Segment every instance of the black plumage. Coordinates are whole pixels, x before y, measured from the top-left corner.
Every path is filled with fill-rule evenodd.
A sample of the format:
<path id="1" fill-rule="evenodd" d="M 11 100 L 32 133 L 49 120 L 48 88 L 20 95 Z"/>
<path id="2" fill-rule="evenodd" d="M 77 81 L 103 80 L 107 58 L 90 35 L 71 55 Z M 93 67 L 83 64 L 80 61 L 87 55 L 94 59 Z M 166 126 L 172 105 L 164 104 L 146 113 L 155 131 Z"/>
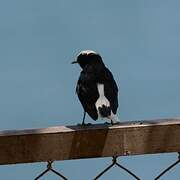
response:
<path id="1" fill-rule="evenodd" d="M 88 50 L 84 51 L 83 51 L 78 55 L 77 60 L 72 63 L 77 63 L 81 66 L 82 70 L 80 74 L 79 81 L 78 79 L 76 90 L 78 97 L 84 109 L 84 113 L 86 111 L 93 120 L 97 120 L 99 117 L 104 118 L 108 118 L 112 121 L 114 120 L 115 122 L 115 119 L 111 119 L 112 117 L 115 118 L 118 106 L 118 88 L 112 74 L 108 68 L 105 65 L 102 60 L 101 56 L 93 51 Z M 102 92 L 105 95 L 101 97 L 103 99 L 98 99 L 100 98 L 100 94 L 99 90 L 101 86 Z M 85 116 L 84 114 L 83 123 L 84 125 L 84 120 Z"/>

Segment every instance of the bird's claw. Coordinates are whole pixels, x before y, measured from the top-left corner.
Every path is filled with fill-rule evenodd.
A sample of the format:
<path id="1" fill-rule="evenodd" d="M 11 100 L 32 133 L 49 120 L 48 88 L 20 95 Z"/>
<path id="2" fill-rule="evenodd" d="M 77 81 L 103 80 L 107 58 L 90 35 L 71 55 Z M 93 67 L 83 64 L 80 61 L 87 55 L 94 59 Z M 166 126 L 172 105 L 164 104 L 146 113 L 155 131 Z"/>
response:
<path id="1" fill-rule="evenodd" d="M 86 127 L 92 125 L 91 123 L 83 123 L 79 124 L 79 123 L 76 125 Z"/>
<path id="2" fill-rule="evenodd" d="M 103 124 L 108 125 L 117 125 L 121 123 L 118 121 L 114 122 L 112 121 L 110 122 L 106 122 Z"/>
<path id="3" fill-rule="evenodd" d="M 107 122 L 103 123 L 106 125 L 111 125 L 111 123 Z"/>

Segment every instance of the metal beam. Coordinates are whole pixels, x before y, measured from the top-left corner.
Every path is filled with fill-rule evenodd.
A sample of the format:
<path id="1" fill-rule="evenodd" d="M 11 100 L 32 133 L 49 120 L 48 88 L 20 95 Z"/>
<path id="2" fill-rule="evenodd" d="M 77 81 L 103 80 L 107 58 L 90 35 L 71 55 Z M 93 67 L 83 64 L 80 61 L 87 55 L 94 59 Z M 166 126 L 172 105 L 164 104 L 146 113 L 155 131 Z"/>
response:
<path id="1" fill-rule="evenodd" d="M 104 124 L 92 125 L 86 127 L 76 126 L 65 126 L 53 127 L 42 129 L 0 131 L 0 165 L 9 164 L 24 163 L 41 162 L 59 160 L 65 160 L 89 158 L 106 157 L 119 156 L 148 154 L 161 153 L 180 152 L 180 119 L 176 118 L 176 119 L 151 120 L 149 121 L 130 121 L 121 123 L 113 126 Z"/>

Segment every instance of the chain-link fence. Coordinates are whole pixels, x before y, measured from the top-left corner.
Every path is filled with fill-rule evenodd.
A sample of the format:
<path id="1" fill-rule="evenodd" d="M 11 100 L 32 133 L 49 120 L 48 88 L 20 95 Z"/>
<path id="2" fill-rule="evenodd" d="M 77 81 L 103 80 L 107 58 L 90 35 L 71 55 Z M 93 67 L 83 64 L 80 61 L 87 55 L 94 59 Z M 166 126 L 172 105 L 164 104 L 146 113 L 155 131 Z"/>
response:
<path id="1" fill-rule="evenodd" d="M 136 174 L 126 167 L 122 165 L 118 162 L 118 157 L 114 156 L 113 158 L 112 156 L 112 163 L 106 168 L 99 173 L 96 177 L 92 177 L 93 180 L 98 180 L 102 177 L 106 175 L 105 174 L 115 166 L 119 168 L 129 174 L 132 178 L 132 179 L 141 180 L 141 177 L 138 177 Z M 69 179 L 66 177 L 61 173 L 56 170 L 54 170 L 52 166 L 53 162 L 52 161 L 48 161 L 47 164 L 47 169 L 45 170 L 33 180 L 39 180 L 49 172 L 51 172 L 57 175 L 60 179 L 67 180 Z M 161 172 L 160 172 L 158 176 L 153 179 L 154 180 L 160 180 L 164 175 L 165 177 L 166 173 L 173 169 L 176 166 L 180 163 L 180 153 L 178 153 L 178 157 L 176 162 L 175 162 L 171 165 Z"/>

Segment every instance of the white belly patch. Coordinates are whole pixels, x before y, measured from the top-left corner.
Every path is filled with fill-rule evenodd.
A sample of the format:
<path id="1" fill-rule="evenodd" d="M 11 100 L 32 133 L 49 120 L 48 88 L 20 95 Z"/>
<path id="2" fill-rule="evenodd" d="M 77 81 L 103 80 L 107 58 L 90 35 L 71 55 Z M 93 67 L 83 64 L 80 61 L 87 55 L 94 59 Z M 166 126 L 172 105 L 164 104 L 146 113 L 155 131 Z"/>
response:
<path id="1" fill-rule="evenodd" d="M 99 97 L 95 104 L 98 114 L 98 116 L 100 116 L 101 118 L 99 111 L 99 107 L 102 107 L 104 105 L 108 107 L 110 106 L 110 103 L 106 97 L 105 98 L 104 91 L 104 84 L 99 84 L 98 82 L 97 86 L 99 95 Z"/>
<path id="2" fill-rule="evenodd" d="M 98 114 L 98 118 L 102 118 L 101 114 L 99 112 L 99 107 L 102 107 L 104 104 L 106 107 L 110 107 L 110 103 L 108 99 L 105 97 L 104 90 L 104 84 L 102 84 L 98 83 L 97 86 L 98 91 L 99 95 L 99 97 L 95 104 Z M 106 118 L 110 119 L 113 123 L 116 123 L 118 121 L 118 117 L 111 111 L 111 115 Z"/>

